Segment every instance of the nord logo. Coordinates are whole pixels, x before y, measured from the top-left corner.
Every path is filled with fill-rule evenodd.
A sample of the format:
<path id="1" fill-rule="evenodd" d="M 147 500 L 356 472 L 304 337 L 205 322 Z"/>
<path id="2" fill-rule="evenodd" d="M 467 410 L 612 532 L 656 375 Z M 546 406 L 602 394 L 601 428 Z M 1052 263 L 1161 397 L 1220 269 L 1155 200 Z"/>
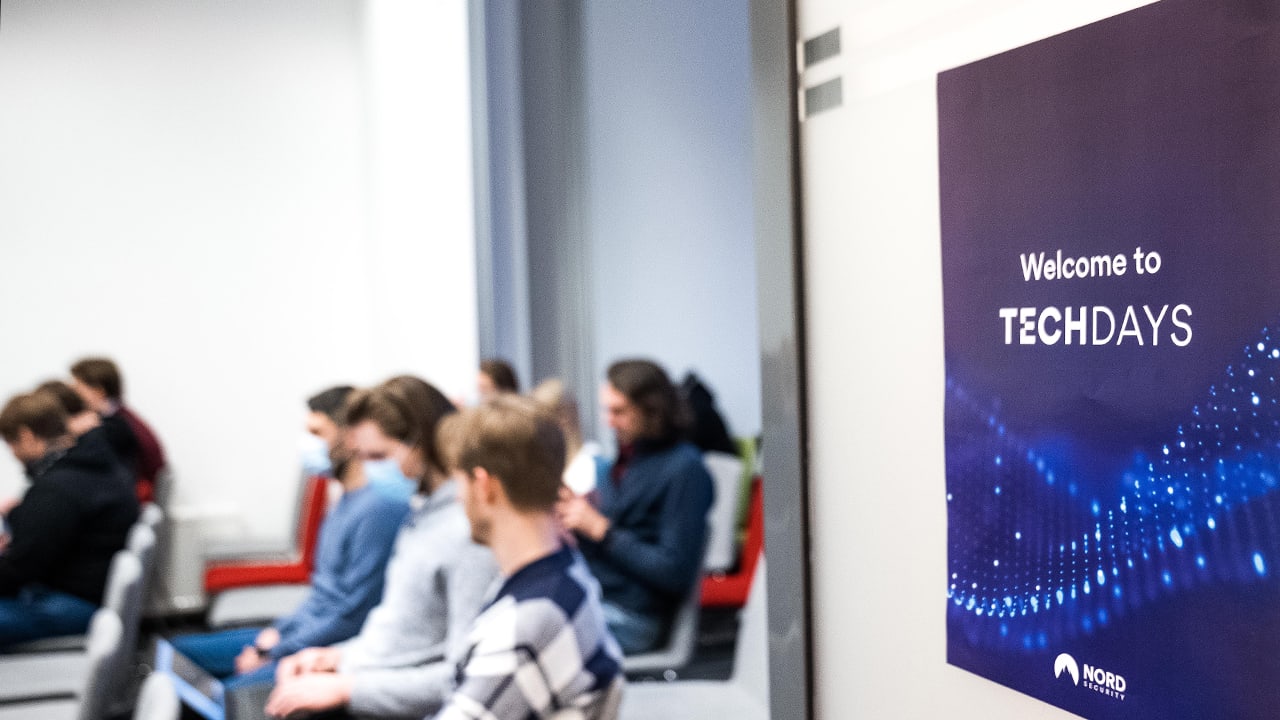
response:
<path id="1" fill-rule="evenodd" d="M 1056 678 L 1061 678 L 1064 671 L 1069 674 L 1074 684 L 1078 686 L 1079 682 L 1079 668 L 1075 659 L 1070 655 L 1066 653 L 1061 653 L 1056 659 L 1054 663 L 1054 673 Z M 1086 664 L 1086 673 L 1090 667 Z"/>
<path id="2" fill-rule="evenodd" d="M 1060 679 L 1065 674 L 1069 676 L 1075 686 L 1095 692 L 1122 702 L 1126 699 L 1127 681 L 1123 676 L 1086 663 L 1078 663 L 1074 657 L 1067 653 L 1060 653 L 1054 661 L 1054 677 Z"/>

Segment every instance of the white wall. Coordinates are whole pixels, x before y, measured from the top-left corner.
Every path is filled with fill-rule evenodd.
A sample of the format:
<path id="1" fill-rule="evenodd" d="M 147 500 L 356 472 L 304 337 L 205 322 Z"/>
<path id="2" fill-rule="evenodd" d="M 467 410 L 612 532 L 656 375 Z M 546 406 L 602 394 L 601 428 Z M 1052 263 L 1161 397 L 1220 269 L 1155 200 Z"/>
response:
<path id="1" fill-rule="evenodd" d="M 284 535 L 296 471 L 295 442 L 306 396 L 334 382 L 370 383 L 398 370 L 417 372 L 453 394 L 470 386 L 476 361 L 465 11 L 464 3 L 363 3 L 344 0 L 123 0 L 106 4 L 65 0 L 7 0 L 0 11 L 0 307 L 0 334 L 7 350 L 0 359 L 0 395 L 7 396 L 64 371 L 77 356 L 98 352 L 114 357 L 125 370 L 128 400 L 157 428 L 178 476 L 177 504 L 228 511 L 254 535 Z M 17 464 L 0 458 L 0 495 L 22 487 Z"/>
<path id="2" fill-rule="evenodd" d="M 612 360 L 643 355 L 664 364 L 677 383 L 688 369 L 696 370 L 716 393 L 719 406 L 735 435 L 754 435 L 760 431 L 760 381 L 751 185 L 751 84 L 746 0 L 715 0 L 693 3 L 674 0 L 582 4 L 584 88 L 587 173 L 587 235 L 591 254 L 595 357 L 601 373 Z"/>
<path id="3" fill-rule="evenodd" d="M 816 711 L 819 718 L 1059 718 L 1069 714 L 945 664 L 946 512 L 944 499 L 942 306 L 938 207 L 936 73 L 1145 4 L 1128 0 L 1086 0 L 1072 4 L 1009 0 L 922 0 L 912 3 L 841 0 L 805 0 L 799 3 L 800 36 L 806 39 L 840 25 L 844 52 L 805 73 L 805 86 L 842 74 L 845 106 L 806 120 L 801 130 L 806 255 L 811 463 Z"/>
<path id="4" fill-rule="evenodd" d="M 364 4 L 364 47 L 369 150 L 370 241 L 366 247 L 373 270 L 367 282 L 373 317 L 373 351 L 380 370 L 417 372 L 453 397 L 473 390 L 478 359 L 475 250 L 468 17 L 466 0 L 423 2 L 419 0 L 368 0 Z"/>

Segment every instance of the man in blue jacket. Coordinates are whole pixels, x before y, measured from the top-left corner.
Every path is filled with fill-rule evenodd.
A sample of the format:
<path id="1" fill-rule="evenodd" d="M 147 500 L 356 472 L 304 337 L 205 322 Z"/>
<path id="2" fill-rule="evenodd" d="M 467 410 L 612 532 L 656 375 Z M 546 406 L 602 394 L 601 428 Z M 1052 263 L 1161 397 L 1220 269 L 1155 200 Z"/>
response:
<path id="1" fill-rule="evenodd" d="M 598 506 L 593 506 L 590 499 L 566 494 L 559 507 L 560 521 L 577 535 L 581 552 L 602 587 L 606 622 L 625 653 L 632 654 L 652 649 L 665 638 L 677 608 L 699 579 L 707 532 L 707 515 L 713 499 L 713 483 L 697 448 L 684 440 L 689 414 L 663 368 L 646 360 L 623 360 L 610 365 L 602 392 L 602 405 L 618 443 L 618 456 L 606 480 L 598 489 Z"/>
<path id="2" fill-rule="evenodd" d="M 100 435 L 91 433 L 76 441 L 67 428 L 67 415 L 53 395 L 39 392 L 13 397 L 0 412 L 0 433 L 17 460 L 23 464 L 31 484 L 20 503 L 7 514 L 8 532 L 0 538 L 0 646 L 45 637 L 84 633 L 95 610 L 101 603 L 112 556 L 124 546 L 128 533 L 140 511 L 133 489 L 133 481 Z"/>
<path id="3" fill-rule="evenodd" d="M 308 647 L 342 642 L 358 633 L 371 609 L 376 606 L 382 597 L 385 570 L 396 536 L 409 513 L 407 496 L 382 487 L 359 460 L 352 458 L 338 431 L 330 454 L 333 473 L 342 484 L 343 495 L 324 521 L 319 534 L 310 591 L 300 607 L 265 628 L 245 628 L 179 637 L 172 641 L 175 648 L 216 677 L 233 677 L 225 685 L 230 689 L 272 682 L 275 674 L 276 661 Z M 353 391 L 349 388 L 338 388 L 347 396 Z M 333 404 L 335 414 L 341 407 L 341 402 Z"/>

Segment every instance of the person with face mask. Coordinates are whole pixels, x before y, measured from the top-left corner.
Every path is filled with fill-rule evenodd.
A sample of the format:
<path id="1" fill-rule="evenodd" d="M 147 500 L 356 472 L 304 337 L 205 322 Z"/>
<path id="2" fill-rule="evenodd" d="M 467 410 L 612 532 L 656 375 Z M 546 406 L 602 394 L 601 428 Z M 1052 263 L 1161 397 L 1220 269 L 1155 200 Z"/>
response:
<path id="1" fill-rule="evenodd" d="M 101 436 L 89 434 L 76 441 L 67 426 L 68 416 L 54 396 L 43 391 L 12 397 L 0 412 L 0 434 L 23 467 L 31 484 L 20 502 L 8 513 L 8 544 L 0 554 L 0 647 L 33 639 L 86 632 L 91 617 L 101 603 L 111 559 L 125 545 L 127 534 L 140 513 L 131 478 Z"/>
<path id="2" fill-rule="evenodd" d="M 304 452 L 302 460 L 309 473 L 336 477 L 342 486 L 343 493 L 320 527 L 310 591 L 300 608 L 265 628 L 244 628 L 175 638 L 173 647 L 216 677 L 231 678 L 225 685 L 232 690 L 272 681 L 277 660 L 312 645 L 338 642 L 354 636 L 382 595 L 385 569 L 395 538 L 409 511 L 408 496 L 398 492 L 389 493 L 372 483 L 363 463 L 352 457 L 344 429 L 337 420 L 352 389 L 339 387 L 325 391 L 309 400 L 308 434 L 323 443 L 324 463 Z"/>
<path id="3" fill-rule="evenodd" d="M 383 601 L 372 611 L 357 637 L 336 646 L 310 648 L 280 661 L 276 685 L 265 708 L 273 718 L 336 710 L 358 717 L 419 719 L 437 712 L 451 690 L 457 662 L 466 646 L 466 634 L 499 570 L 491 551 L 473 542 L 456 483 L 449 479 L 436 443 L 436 425 L 455 410 L 451 402 L 435 388 L 418 378 L 402 375 L 353 397 L 346 411 L 350 445 L 372 485 L 391 495 L 414 491 L 414 510 L 399 536 L 388 570 Z"/>
<path id="4" fill-rule="evenodd" d="M 302 469 L 307 477 L 334 477 L 330 456 L 330 450 L 337 442 L 341 426 L 341 414 L 346 402 L 355 391 L 354 387 L 347 385 L 340 385 L 329 388 L 314 395 L 307 400 L 308 412 L 305 421 L 305 431 L 299 441 L 299 452 Z"/>

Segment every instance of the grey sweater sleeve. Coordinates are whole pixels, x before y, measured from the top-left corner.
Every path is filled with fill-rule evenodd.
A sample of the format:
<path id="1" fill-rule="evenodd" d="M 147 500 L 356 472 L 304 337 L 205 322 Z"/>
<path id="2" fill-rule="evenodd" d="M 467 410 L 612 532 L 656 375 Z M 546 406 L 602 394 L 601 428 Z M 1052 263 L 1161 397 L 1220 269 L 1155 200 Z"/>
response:
<path id="1" fill-rule="evenodd" d="M 454 682 L 455 668 L 444 659 L 424 665 L 404 668 L 362 670 L 356 673 L 348 707 L 351 713 L 359 717 L 402 718 L 417 720 L 434 715 L 439 709 L 451 691 Z"/>
<path id="2" fill-rule="evenodd" d="M 467 647 L 467 636 L 474 621 L 493 589 L 498 572 L 492 553 L 486 548 L 468 542 L 456 555 L 448 570 L 446 587 L 448 615 L 447 656 L 433 659 L 424 664 L 410 667 L 356 670 L 348 708 L 354 715 L 393 718 L 422 718 L 435 714 L 452 691 L 456 672 L 456 666 Z"/>

